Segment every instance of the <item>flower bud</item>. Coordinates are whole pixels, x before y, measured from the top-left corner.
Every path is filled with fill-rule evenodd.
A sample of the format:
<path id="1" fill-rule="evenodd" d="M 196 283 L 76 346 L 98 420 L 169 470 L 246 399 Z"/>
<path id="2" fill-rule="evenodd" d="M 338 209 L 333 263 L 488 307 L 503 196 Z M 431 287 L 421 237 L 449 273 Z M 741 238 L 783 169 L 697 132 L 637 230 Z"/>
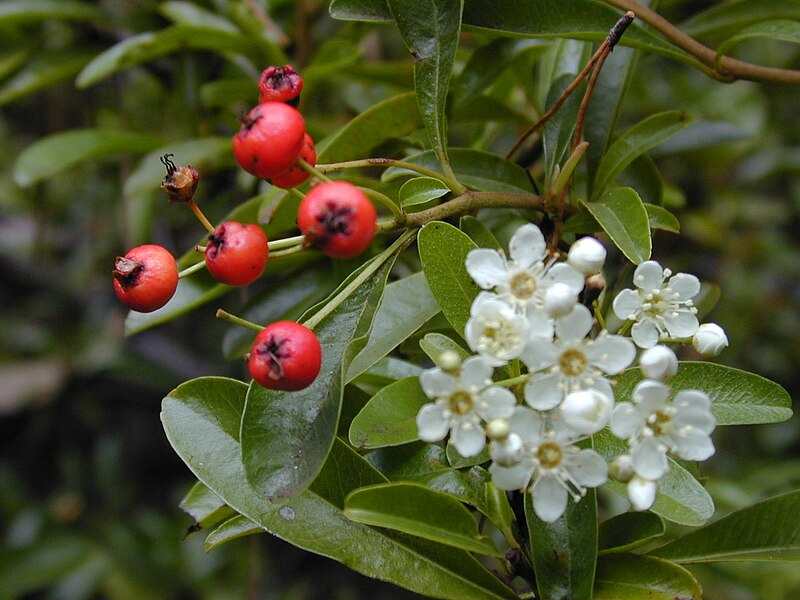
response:
<path id="1" fill-rule="evenodd" d="M 630 481 L 627 486 L 627 491 L 628 497 L 631 502 L 634 509 L 638 511 L 643 511 L 649 509 L 653 504 L 655 500 L 657 489 L 657 482 L 645 479 L 635 476 Z"/>
<path id="2" fill-rule="evenodd" d="M 576 305 L 578 300 L 577 295 L 567 284 L 560 282 L 556 282 L 546 289 L 544 301 L 544 309 L 553 317 L 560 317 L 568 315 Z"/>
<path id="3" fill-rule="evenodd" d="M 507 439 L 511 433 L 510 423 L 505 419 L 493 419 L 487 423 L 485 429 L 487 437 L 491 440 L 496 441 L 503 441 Z"/>
<path id="4" fill-rule="evenodd" d="M 714 357 L 720 354 L 724 348 L 730 344 L 724 331 L 719 325 L 712 323 L 707 323 L 699 326 L 693 337 L 692 343 L 697 352 L 706 357 Z"/>
<path id="5" fill-rule="evenodd" d="M 609 466 L 609 478 L 620 483 L 627 483 L 631 481 L 635 475 L 632 463 L 632 457 L 628 454 L 622 454 L 614 459 Z"/>
<path id="6" fill-rule="evenodd" d="M 589 389 L 576 391 L 568 394 L 560 406 L 559 411 L 564 422 L 569 428 L 577 433 L 585 435 L 591 435 L 598 432 L 605 427 L 609 420 L 613 406 L 613 400 L 599 390 Z"/>
<path id="7" fill-rule="evenodd" d="M 678 366 L 677 358 L 674 352 L 666 346 L 662 345 L 657 345 L 645 351 L 640 357 L 639 362 L 643 374 L 645 378 L 663 381 L 676 374 Z"/>
<path id="8" fill-rule="evenodd" d="M 187 202 L 192 201 L 200 179 L 199 171 L 190 165 L 183 167 L 177 167 L 171 159 L 174 154 L 165 154 L 160 159 L 166 170 L 166 175 L 162 182 L 161 186 L 168 194 L 170 202 Z"/>
<path id="9" fill-rule="evenodd" d="M 459 354 L 452 350 L 446 350 L 437 357 L 436 363 L 439 368 L 448 373 L 454 374 L 459 372 L 462 363 Z"/>
<path id="10" fill-rule="evenodd" d="M 578 271 L 585 275 L 596 273 L 600 271 L 604 264 L 606 256 L 606 250 L 594 237 L 583 237 L 572 244 L 568 253 L 568 263 Z"/>
<path id="11" fill-rule="evenodd" d="M 489 454 L 494 463 L 503 467 L 511 467 L 519 463 L 523 456 L 524 450 L 523 443 L 519 435 L 515 433 L 511 433 L 503 440 L 494 440 L 489 443 Z"/>

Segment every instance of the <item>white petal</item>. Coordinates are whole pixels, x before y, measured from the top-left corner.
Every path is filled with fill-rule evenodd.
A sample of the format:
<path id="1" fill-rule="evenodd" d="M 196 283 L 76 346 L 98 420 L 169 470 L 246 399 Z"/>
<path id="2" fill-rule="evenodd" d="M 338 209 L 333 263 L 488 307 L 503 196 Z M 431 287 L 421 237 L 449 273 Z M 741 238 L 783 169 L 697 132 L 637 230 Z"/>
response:
<path id="1" fill-rule="evenodd" d="M 560 282 L 556 282 L 548 287 L 545 293 L 543 305 L 546 312 L 553 317 L 562 317 L 570 314 L 576 305 L 578 300 L 577 294 L 570 289 L 568 285 Z"/>
<path id="2" fill-rule="evenodd" d="M 669 347 L 662 345 L 657 345 L 643 352 L 639 359 L 639 363 L 643 375 L 647 378 L 663 381 L 676 374 L 678 366 L 678 361 L 676 355 Z"/>
<path id="3" fill-rule="evenodd" d="M 525 348 L 520 356 L 521 360 L 525 363 L 531 373 L 554 366 L 558 358 L 559 348 L 548 338 L 536 336 L 531 336 L 526 344 Z"/>
<path id="4" fill-rule="evenodd" d="M 479 394 L 478 406 L 475 411 L 485 420 L 501 419 L 511 417 L 516 403 L 516 398 L 512 392 L 506 388 L 498 386 L 491 386 Z"/>
<path id="5" fill-rule="evenodd" d="M 538 517 L 546 522 L 553 522 L 559 519 L 565 511 L 568 497 L 567 491 L 557 480 L 555 476 L 544 474 L 538 478 L 531 489 L 531 493 L 533 497 L 534 510 Z"/>
<path id="6" fill-rule="evenodd" d="M 610 427 L 613 434 L 620 439 L 626 440 L 635 436 L 645 426 L 645 417 L 629 402 L 621 402 L 614 409 L 610 421 Z"/>
<path id="7" fill-rule="evenodd" d="M 664 277 L 663 269 L 657 261 L 647 261 L 640 264 L 635 270 L 633 278 L 634 285 L 641 289 L 648 291 L 661 287 Z"/>
<path id="8" fill-rule="evenodd" d="M 519 406 L 514 409 L 513 414 L 510 420 L 512 431 L 521 437 L 521 438 L 528 446 L 533 447 L 539 445 L 542 435 L 543 424 L 542 419 L 539 413 L 526 407 Z"/>
<path id="9" fill-rule="evenodd" d="M 642 307 L 642 299 L 638 292 L 631 289 L 623 289 L 615 298 L 613 302 L 613 311 L 618 318 L 625 320 L 634 319 Z"/>
<path id="10" fill-rule="evenodd" d="M 474 388 L 481 389 L 490 384 L 494 369 L 482 356 L 472 356 L 464 361 L 461 368 L 460 373 L 461 386 L 465 389 L 472 389 Z"/>
<path id="11" fill-rule="evenodd" d="M 505 258 L 496 250 L 481 248 L 470 250 L 465 261 L 466 270 L 472 278 L 481 288 L 489 290 L 507 281 L 508 276 Z"/>
<path id="12" fill-rule="evenodd" d="M 554 319 L 543 310 L 536 307 L 534 303 L 529 303 L 526 309 L 526 316 L 530 335 L 538 337 L 552 338 L 554 330 Z"/>
<path id="13" fill-rule="evenodd" d="M 664 315 L 664 319 L 665 325 L 671 337 L 676 338 L 685 338 L 693 336 L 699 327 L 699 323 L 695 314 L 686 309 L 679 309 L 672 313 L 668 313 Z"/>
<path id="14" fill-rule="evenodd" d="M 668 468 L 668 463 L 666 454 L 661 448 L 661 444 L 656 438 L 649 438 L 632 448 L 631 453 L 633 467 L 637 475 L 646 479 L 652 480 L 656 480 L 665 474 Z"/>
<path id="15" fill-rule="evenodd" d="M 421 386 L 426 396 L 433 399 L 435 398 L 448 397 L 458 389 L 458 381 L 452 376 L 438 368 L 434 368 L 423 371 L 419 377 Z"/>
<path id="16" fill-rule="evenodd" d="M 608 374 L 617 374 L 629 366 L 633 361 L 636 355 L 636 349 L 633 343 L 627 338 L 620 336 L 607 334 L 603 333 L 596 338 L 593 345 L 588 348 L 586 352 L 592 364 Z"/>
<path id="17" fill-rule="evenodd" d="M 544 258 L 546 250 L 546 243 L 540 230 L 535 224 L 527 224 L 518 228 L 511 238 L 509 245 L 509 253 L 512 259 L 518 262 L 519 266 L 523 269 L 527 269 Z"/>
<path id="18" fill-rule="evenodd" d="M 506 490 L 518 490 L 527 487 L 528 484 L 534 471 L 534 467 L 530 459 L 523 459 L 520 463 L 512 467 L 503 467 L 494 463 L 490 465 L 489 470 L 495 485 L 501 489 Z"/>
<path id="19" fill-rule="evenodd" d="M 627 489 L 627 493 L 632 505 L 635 510 L 640 511 L 649 509 L 653 504 L 655 500 L 657 489 L 657 482 L 648 480 L 638 477 L 634 477 L 628 484 Z"/>
<path id="20" fill-rule="evenodd" d="M 605 249 L 594 237 L 585 237 L 578 240 L 572 244 L 569 250 L 567 259 L 570 265 L 582 273 L 587 275 L 599 272 L 602 268 L 607 254 Z"/>
<path id="21" fill-rule="evenodd" d="M 578 484 L 585 487 L 597 487 L 605 483 L 608 478 L 608 466 L 604 459 L 596 452 L 590 449 L 583 449 L 574 457 L 570 459 L 567 467 L 569 472 Z"/>
<path id="22" fill-rule="evenodd" d="M 585 306 L 581 304 L 577 304 L 569 314 L 563 317 L 556 319 L 556 334 L 559 339 L 564 340 L 575 340 L 582 339 L 590 332 L 592 325 L 592 315 L 590 310 Z"/>
<path id="23" fill-rule="evenodd" d="M 659 341 L 659 333 L 652 321 L 648 320 L 638 321 L 632 326 L 631 335 L 636 345 L 642 348 L 650 348 L 656 345 Z"/>
<path id="24" fill-rule="evenodd" d="M 692 343 L 695 349 L 702 355 L 706 357 L 714 357 L 719 355 L 725 347 L 729 346 L 729 342 L 724 330 L 718 325 L 714 323 L 706 323 L 699 326 L 693 337 Z"/>
<path id="25" fill-rule="evenodd" d="M 434 442 L 442 440 L 447 434 L 449 430 L 449 420 L 444 415 L 444 404 L 439 404 L 429 403 L 422 406 L 416 417 L 417 426 L 420 439 L 427 442 Z"/>
<path id="26" fill-rule="evenodd" d="M 644 380 L 637 384 L 632 393 L 632 398 L 641 411 L 649 414 L 661 409 L 669 397 L 669 387 L 658 381 L 652 380 Z"/>
<path id="27" fill-rule="evenodd" d="M 675 405 L 679 407 L 696 407 L 705 411 L 710 411 L 711 407 L 711 402 L 710 398 L 706 393 L 699 390 L 682 390 L 676 394 L 674 401 Z"/>
<path id="28" fill-rule="evenodd" d="M 461 420 L 451 433 L 451 442 L 461 456 L 468 458 L 479 454 L 485 446 L 485 434 L 481 427 L 470 421 L 465 420 Z"/>
<path id="29" fill-rule="evenodd" d="M 578 434 L 585 435 L 592 435 L 602 430 L 609 421 L 613 405 L 613 399 L 603 393 L 596 390 L 581 390 L 568 394 L 559 407 L 559 413 L 567 426 Z"/>
<path id="30" fill-rule="evenodd" d="M 524 398 L 528 405 L 538 410 L 549 410 L 559 405 L 564 398 L 565 392 L 561 384 L 561 376 L 557 373 L 548 373 L 544 374 L 535 374 L 526 384 L 524 390 Z"/>
<path id="31" fill-rule="evenodd" d="M 568 286 L 571 291 L 577 295 L 583 290 L 585 282 L 585 276 L 567 263 L 557 263 L 548 270 L 546 278 L 547 285 L 551 285 L 557 283 L 562 283 Z"/>
<path id="32" fill-rule="evenodd" d="M 674 292 L 678 294 L 680 300 L 683 301 L 690 299 L 697 295 L 700 291 L 701 285 L 699 279 L 693 275 L 684 273 L 678 273 L 670 278 L 667 284 Z"/>
<path id="33" fill-rule="evenodd" d="M 685 460 L 696 461 L 702 461 L 711 457 L 715 452 L 715 448 L 709 435 L 698 430 L 693 430 L 685 435 L 677 436 L 673 436 L 677 443 L 673 449 L 676 455 Z"/>

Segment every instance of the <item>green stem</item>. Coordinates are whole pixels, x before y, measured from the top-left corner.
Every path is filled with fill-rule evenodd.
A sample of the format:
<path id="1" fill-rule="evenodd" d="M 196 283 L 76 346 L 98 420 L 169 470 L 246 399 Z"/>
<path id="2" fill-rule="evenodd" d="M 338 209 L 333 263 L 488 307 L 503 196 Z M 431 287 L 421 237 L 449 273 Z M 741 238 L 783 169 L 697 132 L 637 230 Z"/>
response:
<path id="1" fill-rule="evenodd" d="M 405 222 L 405 215 L 391 198 L 380 192 L 366 187 L 359 186 L 359 189 L 372 199 L 376 200 L 391 211 L 396 224 L 401 225 Z"/>
<path id="2" fill-rule="evenodd" d="M 303 252 L 306 248 L 302 245 L 298 245 L 289 248 L 274 252 L 275 253 L 270 252 L 269 257 L 271 259 L 278 259 L 282 258 Z"/>
<path id="3" fill-rule="evenodd" d="M 268 247 L 270 252 L 299 245 L 302 245 L 305 239 L 305 235 L 299 235 L 291 237 L 272 241 L 268 243 Z"/>
<path id="4" fill-rule="evenodd" d="M 404 233 L 390 246 L 384 250 L 381 254 L 377 255 L 367 267 L 335 296 L 328 301 L 320 310 L 302 324 L 312 330 L 332 312 L 359 287 L 370 277 L 397 251 L 409 242 L 417 232 L 414 230 L 409 230 Z"/>
<path id="5" fill-rule="evenodd" d="M 351 168 L 379 167 L 383 166 L 400 168 L 413 171 L 422 175 L 434 178 L 449 186 L 449 181 L 441 174 L 432 170 L 409 162 L 387 158 L 368 158 L 366 159 L 342 162 L 315 166 L 318 170 L 324 173 L 340 171 Z"/>
<path id="6" fill-rule="evenodd" d="M 301 158 L 297 158 L 297 165 L 310 174 L 325 182 L 329 182 L 332 180 L 320 171 Z"/>
<path id="7" fill-rule="evenodd" d="M 297 197 L 302 200 L 305 196 L 306 195 L 301 192 L 295 187 L 287 189 L 287 192 Z"/>
<path id="8" fill-rule="evenodd" d="M 493 382 L 491 385 L 497 385 L 505 387 L 512 387 L 519 384 L 527 382 L 530 377 L 530 374 L 523 374 L 518 376 L 503 380 Z"/>
<path id="9" fill-rule="evenodd" d="M 264 329 L 264 327 L 255 323 L 246 320 L 240 317 L 234 315 L 222 309 L 217 309 L 215 316 L 231 323 L 239 325 L 256 331 L 260 331 Z"/>
<path id="10" fill-rule="evenodd" d="M 180 271 L 178 275 L 179 279 L 186 277 L 197 271 L 201 270 L 207 266 L 205 260 L 201 260 L 201 261 L 184 269 Z"/>

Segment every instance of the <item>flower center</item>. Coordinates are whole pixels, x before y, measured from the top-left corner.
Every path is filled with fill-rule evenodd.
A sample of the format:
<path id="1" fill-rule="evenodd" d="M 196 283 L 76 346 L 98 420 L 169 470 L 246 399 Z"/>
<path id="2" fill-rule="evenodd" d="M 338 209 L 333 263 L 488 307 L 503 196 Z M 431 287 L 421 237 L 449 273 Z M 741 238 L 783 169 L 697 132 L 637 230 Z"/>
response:
<path id="1" fill-rule="evenodd" d="M 673 424 L 671 414 L 664 411 L 657 411 L 648 418 L 648 423 L 655 436 L 663 436 L 667 435 L 671 432 Z"/>
<path id="2" fill-rule="evenodd" d="M 449 407 L 455 414 L 464 415 L 470 412 L 473 407 L 473 398 L 467 391 L 459 390 L 451 395 L 449 399 Z"/>
<path id="3" fill-rule="evenodd" d="M 553 442 L 545 442 L 538 447 L 537 454 L 538 461 L 542 468 L 551 469 L 557 467 L 560 463 L 563 457 L 563 454 L 560 446 Z"/>
<path id="4" fill-rule="evenodd" d="M 651 291 L 645 298 L 645 301 L 642 306 L 643 311 L 646 315 L 654 318 L 662 315 L 669 310 L 670 302 L 663 294 L 661 290 L 656 289 Z"/>
<path id="5" fill-rule="evenodd" d="M 585 369 L 588 362 L 584 354 L 580 351 L 576 349 L 570 349 L 562 353 L 559 359 L 559 368 L 562 374 L 569 377 L 575 377 L 580 375 Z"/>
<path id="6" fill-rule="evenodd" d="M 537 280 L 528 273 L 526 272 L 521 272 L 513 276 L 510 281 L 510 290 L 512 295 L 517 299 L 526 300 L 530 299 L 535 293 L 537 289 Z"/>
<path id="7" fill-rule="evenodd" d="M 486 352 L 494 356 L 498 356 L 518 346 L 521 342 L 521 338 L 516 328 L 512 324 L 505 320 L 501 319 L 483 319 L 483 328 L 478 345 L 479 351 Z"/>

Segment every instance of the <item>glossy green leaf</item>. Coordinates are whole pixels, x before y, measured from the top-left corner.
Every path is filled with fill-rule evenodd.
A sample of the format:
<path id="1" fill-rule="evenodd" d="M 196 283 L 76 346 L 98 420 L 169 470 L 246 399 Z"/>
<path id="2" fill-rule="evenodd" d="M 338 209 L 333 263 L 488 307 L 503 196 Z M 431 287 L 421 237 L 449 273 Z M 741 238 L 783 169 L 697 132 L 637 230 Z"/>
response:
<path id="1" fill-rule="evenodd" d="M 103 158 L 115 153 L 135 154 L 148 152 L 161 145 L 164 141 L 150 134 L 98 129 L 76 129 L 52 134 L 33 143 L 21 152 L 15 164 L 13 173 L 15 182 L 20 186 L 27 187 L 85 161 Z"/>
<path id="2" fill-rule="evenodd" d="M 127 38 L 106 50 L 96 57 L 81 71 L 76 80 L 76 85 L 80 88 L 88 88 L 120 71 L 171 53 L 190 49 L 197 50 L 209 50 L 225 53 L 254 54 L 254 46 L 244 35 L 210 27 L 178 24 L 156 32 L 146 32 Z"/>
<path id="3" fill-rule="evenodd" d="M 542 129 L 542 144 L 547 182 L 552 182 L 557 166 L 562 166 L 568 157 L 571 148 L 576 119 L 583 95 L 582 88 L 578 88 L 564 103 L 555 115 L 547 121 Z M 554 81 L 548 93 L 546 103 L 546 109 L 548 111 L 574 79 L 575 74 L 566 74 Z"/>
<path id="4" fill-rule="evenodd" d="M 725 561 L 781 561 L 800 562 L 800 491 L 793 491 L 760 502 L 732 513 L 704 527 L 688 533 L 650 552 L 654 556 L 681 563 Z"/>
<path id="5" fill-rule="evenodd" d="M 649 224 L 651 229 L 657 229 L 676 233 L 680 233 L 680 224 L 676 216 L 667 210 L 659 206 L 645 203 L 644 206 L 646 210 Z"/>
<path id="6" fill-rule="evenodd" d="M 469 317 L 471 304 L 480 290 L 466 271 L 465 260 L 469 251 L 477 247 L 468 236 L 454 227 L 444 222 L 431 222 L 424 226 L 418 233 L 418 249 L 423 271 L 432 293 L 448 321 L 459 335 L 463 335 L 465 324 Z"/>
<path id="7" fill-rule="evenodd" d="M 687 126 L 690 120 L 689 114 L 681 111 L 669 111 L 650 116 L 643 120 L 616 139 L 603 157 L 598 167 L 593 189 L 593 200 L 602 197 L 618 176 L 631 162 L 649 149 L 654 147 Z"/>
<path id="8" fill-rule="evenodd" d="M 249 389 L 241 427 L 242 456 L 248 479 L 255 490 L 268 498 L 287 497 L 306 489 L 316 477 L 326 460 L 335 439 L 342 399 L 344 372 L 357 349 L 350 342 L 368 335 L 396 254 L 388 256 L 378 255 L 352 273 L 330 297 L 334 297 L 358 278 L 361 282 L 314 330 L 323 349 L 321 372 L 312 384 L 303 390 L 292 392 L 265 389 L 253 383 Z M 310 310 L 300 319 L 303 323 L 327 303 L 323 302 Z"/>
<path id="9" fill-rule="evenodd" d="M 66 52 L 62 50 L 56 53 L 46 53 L 27 63 L 24 68 L 15 74 L 0 86 L 0 106 L 3 106 L 25 96 L 66 80 L 70 79 L 79 72 L 90 59 L 88 55 L 81 53 Z"/>
<path id="10" fill-rule="evenodd" d="M 712 401 L 711 409 L 716 419 L 717 425 L 739 425 L 783 422 L 792 416 L 792 400 L 787 391 L 779 385 L 767 379 L 755 374 L 725 366 L 708 362 L 686 361 L 680 362 L 677 374 L 667 381 L 674 393 L 686 389 L 698 389 L 708 394 Z M 615 391 L 617 399 L 630 399 L 634 387 L 642 378 L 639 368 L 628 369 L 618 380 L 618 385 Z"/>
<path id="11" fill-rule="evenodd" d="M 670 458 L 668 471 L 659 481 L 657 497 L 651 511 L 669 521 L 686 525 L 697 526 L 704 524 L 714 513 L 714 503 L 707 491 L 686 469 Z M 605 429 L 593 437 L 595 449 L 610 463 L 616 457 L 629 451 L 628 445 L 614 436 Z M 627 498 L 626 486 L 610 480 L 604 486 Z M 618 395 L 616 399 L 621 400 L 626 396 Z"/>
<path id="12" fill-rule="evenodd" d="M 360 488 L 350 493 L 345 500 L 344 514 L 352 520 L 369 525 L 392 529 L 480 554 L 496 556 L 501 555 L 488 537 L 480 535 L 473 515 L 460 502 L 450 495 L 432 490 L 422 485 L 410 483 L 390 483 Z"/>
<path id="13" fill-rule="evenodd" d="M 236 513 L 227 506 L 221 498 L 202 483 L 196 482 L 179 503 L 180 508 L 195 520 L 195 524 L 190 527 L 188 533 L 192 533 L 202 529 L 206 529 L 230 518 Z"/>
<path id="14" fill-rule="evenodd" d="M 33 22 L 47 20 L 91 21 L 101 19 L 102 13 L 96 6 L 75 0 L 6 0 L 0 4 L 0 25 L 4 26 L 22 22 Z"/>
<path id="15" fill-rule="evenodd" d="M 459 229 L 469 236 L 479 247 L 486 248 L 490 248 L 498 250 L 502 250 L 502 246 L 492 232 L 478 219 L 470 215 L 463 215 L 459 221 Z"/>
<path id="16" fill-rule="evenodd" d="M 199 27 L 205 27 L 235 34 L 240 32 L 233 23 L 214 12 L 203 8 L 192 2 L 175 0 L 170 0 L 160 4 L 158 8 L 159 12 L 165 17 L 174 23 Z"/>
<path id="17" fill-rule="evenodd" d="M 690 572 L 679 566 L 666 561 L 634 554 L 616 554 L 612 556 L 602 556 L 598 558 L 593 599 L 598 600 L 702 600 L 702 590 Z"/>
<path id="18" fill-rule="evenodd" d="M 525 514 L 528 525 L 531 553 L 538 591 L 540 597 L 555 600 L 566 600 L 574 598 L 591 598 L 597 555 L 598 538 L 596 492 L 592 489 L 577 503 L 569 499 L 565 512 L 559 519 L 551 523 L 544 522 L 534 512 L 532 494 L 525 493 Z"/>
<path id="19" fill-rule="evenodd" d="M 664 534 L 665 528 L 663 520 L 656 514 L 649 512 L 632 512 L 621 513 L 609 519 L 600 524 L 598 545 L 600 554 L 616 553 L 625 552 L 641 546 Z"/>
<path id="20" fill-rule="evenodd" d="M 410 336 L 426 322 L 440 311 L 422 272 L 388 284 L 379 308 L 376 314 L 373 327 L 366 345 L 352 361 L 347 370 L 345 381 L 349 382 L 372 366 Z"/>
<path id="21" fill-rule="evenodd" d="M 650 258 L 652 248 L 651 234 L 648 214 L 638 194 L 631 188 L 614 188 L 609 191 L 596 202 L 586 202 L 584 205 L 614 243 L 631 262 L 638 265 Z"/>
<path id="22" fill-rule="evenodd" d="M 680 28 L 689 35 L 695 37 L 702 37 L 714 35 L 731 35 L 753 24 L 773 19 L 785 19 L 800 20 L 800 5 L 794 0 L 771 0 L 767 4 L 761 0 L 737 0 L 739 1 L 712 5 L 707 9 L 681 24 Z"/>
<path id="23" fill-rule="evenodd" d="M 222 378 L 202 378 L 187 382 L 175 389 L 163 400 L 161 417 L 169 442 L 197 478 L 225 500 L 228 505 L 269 532 L 300 548 L 337 560 L 357 572 L 402 586 L 420 594 L 455 600 L 465 598 L 486 599 L 516 597 L 468 553 L 393 532 L 378 531 L 347 519 L 342 512 L 344 497 L 355 488 L 385 482 L 383 476 L 342 443 L 336 443 L 328 463 L 310 489 L 282 502 L 271 502 L 253 490 L 245 478 L 238 435 L 247 386 L 241 382 Z"/>
<path id="24" fill-rule="evenodd" d="M 739 31 L 733 36 L 729 38 L 720 44 L 717 50 L 716 59 L 718 61 L 732 48 L 742 42 L 754 39 L 763 39 L 800 44 L 800 22 L 793 20 L 780 19 L 760 22 L 749 26 Z"/>
<path id="25" fill-rule="evenodd" d="M 433 149 L 446 175 L 450 169 L 447 153 L 447 122 L 445 112 L 447 94 L 460 32 L 463 0 L 386 0 L 389 10 L 414 61 L 414 80 L 416 97 L 420 113 Z"/>
<path id="26" fill-rule="evenodd" d="M 744 128 L 725 121 L 703 121 L 691 123 L 684 129 L 652 150 L 649 154 L 655 157 L 672 155 L 683 152 L 695 151 L 724 146 L 752 139 L 753 134 Z"/>
<path id="27" fill-rule="evenodd" d="M 460 345 L 449 337 L 439 333 L 428 333 L 419 342 L 421 348 L 430 359 L 435 362 L 444 351 L 453 351 L 457 353 L 463 361 L 470 356 L 470 353 Z"/>
<path id="28" fill-rule="evenodd" d="M 241 515 L 236 515 L 222 523 L 206 537 L 204 545 L 205 552 L 209 552 L 227 542 L 254 534 L 264 533 L 264 528 L 260 526 L 248 518 Z"/>
<path id="29" fill-rule="evenodd" d="M 449 188 L 437 179 L 429 177 L 419 177 L 408 180 L 404 183 L 399 190 L 398 195 L 401 206 L 408 207 L 420 204 L 424 204 L 436 199 L 440 198 L 450 192 Z"/>
<path id="30" fill-rule="evenodd" d="M 450 148 L 448 152 L 451 165 L 458 179 L 467 186 L 482 191 L 490 191 L 533 194 L 534 190 L 527 172 L 520 166 L 493 153 L 477 150 L 462 148 Z M 405 158 L 404 161 L 438 171 L 439 167 L 435 154 L 430 150 L 422 153 Z M 414 172 L 403 169 L 393 167 L 385 170 L 382 181 L 390 181 L 401 176 L 405 176 Z"/>
<path id="31" fill-rule="evenodd" d="M 391 21 L 392 17 L 384 0 L 332 0 L 329 7 L 329 12 L 334 19 L 344 20 L 387 22 Z"/>
<path id="32" fill-rule="evenodd" d="M 369 449 L 408 443 L 419 439 L 416 421 L 417 413 L 424 404 L 431 402 L 422 391 L 418 377 L 411 377 L 400 380 L 381 389 L 354 418 L 349 431 L 349 441 L 355 447 L 361 449 Z"/>
<path id="33" fill-rule="evenodd" d="M 659 206 L 663 205 L 664 187 L 664 182 L 661 174 L 650 154 L 642 154 L 632 161 L 616 179 L 621 187 L 630 187 L 636 190 L 644 203 Z M 677 137 L 689 129 L 688 128 L 675 136 Z"/>
<path id="34" fill-rule="evenodd" d="M 460 454 L 449 439 L 446 448 L 446 454 L 449 464 L 455 468 L 459 468 L 470 467 L 488 462 L 489 458 L 488 447 L 486 447 L 477 455 L 470 457 L 465 457 Z"/>

